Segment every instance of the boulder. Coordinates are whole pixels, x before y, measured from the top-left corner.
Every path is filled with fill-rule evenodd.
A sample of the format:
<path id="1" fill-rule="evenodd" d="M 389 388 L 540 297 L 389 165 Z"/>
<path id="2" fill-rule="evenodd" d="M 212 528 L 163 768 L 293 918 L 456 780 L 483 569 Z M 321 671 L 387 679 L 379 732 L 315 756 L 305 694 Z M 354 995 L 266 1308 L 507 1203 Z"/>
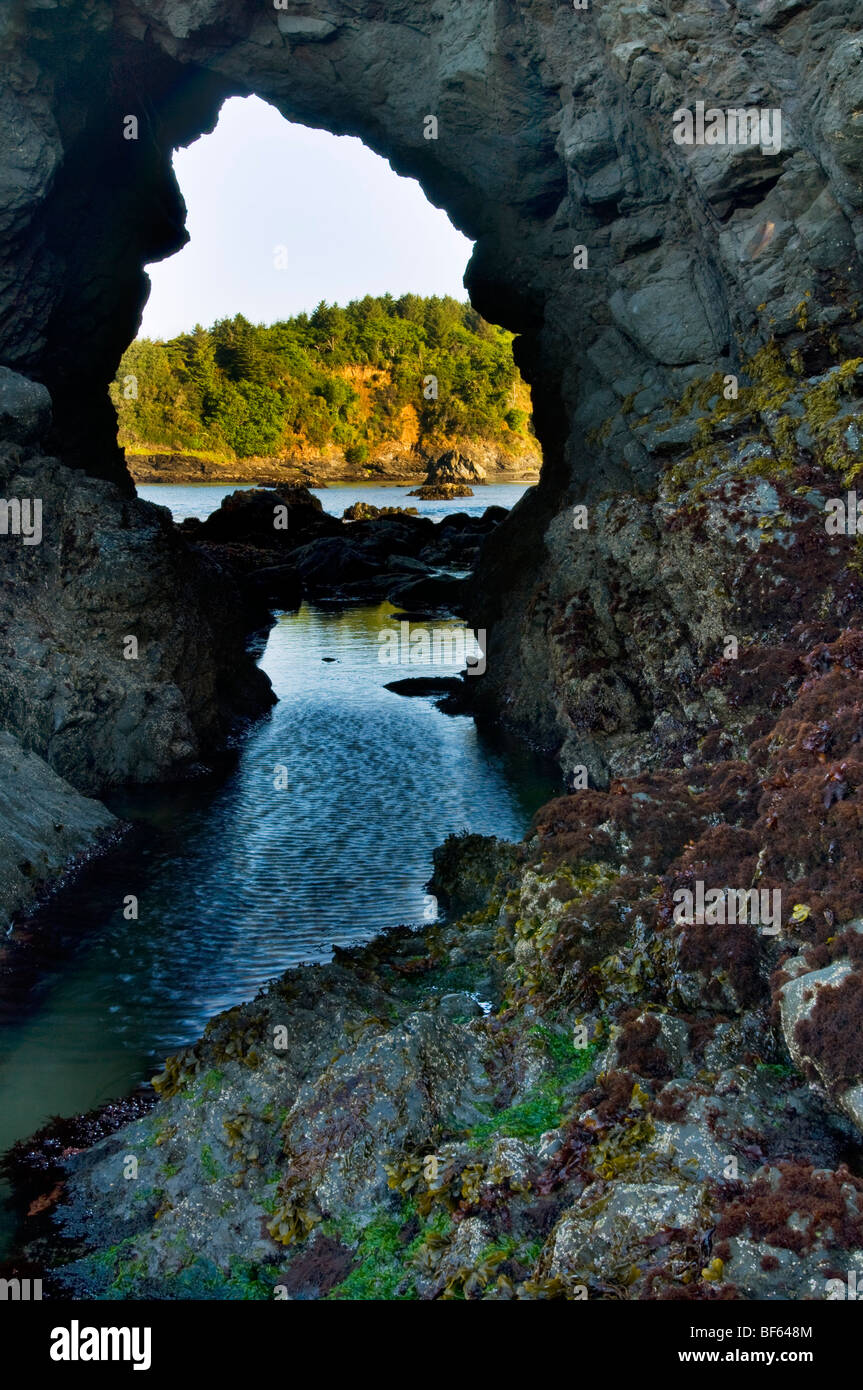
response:
<path id="1" fill-rule="evenodd" d="M 482 483 L 486 481 L 486 473 L 483 467 L 456 449 L 451 449 L 443 453 L 429 464 L 426 480 L 426 484 L 430 486 L 446 484 Z"/>
<path id="2" fill-rule="evenodd" d="M 224 497 L 219 508 L 202 522 L 183 523 L 181 529 L 197 541 L 224 543 L 257 544 L 272 549 L 296 546 L 299 539 L 319 534 L 338 534 L 340 523 L 326 514 L 320 501 L 303 485 L 284 485 L 271 489 L 261 488 L 239 489 Z M 286 516 L 279 508 L 288 508 Z"/>
<path id="3" fill-rule="evenodd" d="M 451 482 L 425 484 L 411 491 L 408 495 L 417 497 L 423 500 L 450 500 L 461 497 L 469 497 L 474 495 L 472 489 L 467 484 Z"/>
<path id="4" fill-rule="evenodd" d="M 463 579 L 442 575 L 429 575 L 425 577 L 405 580 L 401 578 L 387 586 L 387 594 L 391 601 L 406 609 L 423 611 L 458 612 L 464 600 L 466 586 Z"/>
<path id="5" fill-rule="evenodd" d="M 863 969 L 849 957 L 841 957 L 820 968 L 812 969 L 803 954 L 784 964 L 784 971 L 792 977 L 778 990 L 783 1034 L 794 1064 L 818 1084 L 836 1106 L 850 1118 L 858 1130 L 863 1131 L 863 1049 L 859 1026 L 861 1003 L 863 999 Z M 857 921 L 845 930 L 863 934 L 863 922 Z"/>
<path id="6" fill-rule="evenodd" d="M 15 444 L 30 444 L 41 438 L 50 426 L 52 411 L 51 397 L 46 387 L 4 367 L 0 367 L 0 439 Z"/>
<path id="7" fill-rule="evenodd" d="M 181 539 L 167 509 L 123 494 L 115 484 L 63 468 L 56 460 L 39 456 L 17 461 L 0 458 L 6 496 L 40 499 L 42 508 L 41 542 L 30 546 L 11 534 L 0 542 L 0 628 L 4 633 L 5 656 L 0 668 L 0 708 L 4 727 L 80 791 L 94 794 L 111 785 L 160 780 L 189 769 L 221 746 L 240 720 L 258 715 L 274 701 L 269 681 L 246 648 L 246 614 L 237 585 L 225 569 Z"/>
<path id="8" fill-rule="evenodd" d="M 82 858 L 92 853 L 120 827 L 116 819 L 101 802 L 85 797 L 52 771 L 45 761 L 24 747 L 8 733 L 0 731 L 0 786 L 2 790 L 2 828 L 0 832 L 0 931 L 4 931 L 12 916 L 32 905 L 43 891 L 56 885 L 56 880 Z"/>

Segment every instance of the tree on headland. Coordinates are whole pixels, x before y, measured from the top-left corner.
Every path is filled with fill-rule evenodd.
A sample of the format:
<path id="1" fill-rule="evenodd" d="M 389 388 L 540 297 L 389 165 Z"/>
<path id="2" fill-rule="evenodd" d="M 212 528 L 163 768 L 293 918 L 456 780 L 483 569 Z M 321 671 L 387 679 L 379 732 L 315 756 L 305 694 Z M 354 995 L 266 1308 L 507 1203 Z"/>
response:
<path id="1" fill-rule="evenodd" d="M 304 313 L 271 325 L 252 325 L 241 313 L 163 342 L 140 338 L 127 349 L 112 387 L 122 444 L 210 452 L 225 456 L 273 456 L 303 446 L 340 448 L 352 462 L 362 462 L 374 448 L 401 437 L 409 421 L 424 446 L 444 445 L 456 438 L 484 438 L 517 447 L 530 436 L 529 403 L 512 357 L 512 334 L 483 320 L 472 307 L 451 298 L 408 296 L 367 296 L 344 307 L 321 302 L 310 316 Z M 436 397 L 427 397 L 422 385 L 430 373 L 438 380 Z M 123 382 L 134 375 L 137 394 L 125 392 Z"/>

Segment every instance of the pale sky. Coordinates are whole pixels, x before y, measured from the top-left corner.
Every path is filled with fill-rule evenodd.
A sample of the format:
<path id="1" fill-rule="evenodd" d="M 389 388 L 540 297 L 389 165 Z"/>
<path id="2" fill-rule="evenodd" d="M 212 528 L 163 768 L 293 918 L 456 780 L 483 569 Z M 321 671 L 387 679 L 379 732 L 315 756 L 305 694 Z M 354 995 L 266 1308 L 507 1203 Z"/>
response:
<path id="1" fill-rule="evenodd" d="M 188 208 L 190 243 L 172 258 L 147 267 L 153 285 L 138 336 L 169 337 L 241 311 L 252 323 L 268 323 L 314 307 L 322 300 L 344 304 L 365 294 L 447 294 L 466 301 L 462 278 L 473 246 L 425 196 L 416 181 L 397 176 L 387 163 L 352 137 L 338 137 L 290 123 L 259 98 L 227 100 L 215 131 L 174 154 L 174 168 Z"/>

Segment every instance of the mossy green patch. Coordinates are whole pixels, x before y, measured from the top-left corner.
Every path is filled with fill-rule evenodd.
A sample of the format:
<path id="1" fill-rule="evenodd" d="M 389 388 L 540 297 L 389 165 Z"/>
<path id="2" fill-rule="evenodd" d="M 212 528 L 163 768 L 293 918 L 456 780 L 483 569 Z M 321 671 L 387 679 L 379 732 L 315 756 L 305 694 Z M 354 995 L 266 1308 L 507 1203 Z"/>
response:
<path id="1" fill-rule="evenodd" d="M 572 1104 L 570 1087 L 589 1071 L 598 1051 L 598 1044 L 594 1043 L 585 1048 L 576 1048 L 568 1037 L 540 1024 L 530 1030 L 532 1035 L 541 1038 L 554 1069 L 521 1101 L 492 1115 L 488 1120 L 473 1126 L 469 1133 L 471 1147 L 483 1147 L 491 1137 L 508 1137 L 534 1141 L 544 1132 L 558 1127 L 570 1111 Z"/>
<path id="2" fill-rule="evenodd" d="M 206 1177 L 213 1181 L 218 1180 L 222 1175 L 221 1169 L 216 1161 L 211 1148 L 209 1145 L 203 1145 L 201 1151 L 200 1156 L 202 1169 Z"/>
<path id="3" fill-rule="evenodd" d="M 415 1208 L 411 1202 L 405 1202 L 399 1217 L 382 1214 L 375 1217 L 359 1232 L 355 1268 L 327 1297 L 334 1301 L 410 1301 L 417 1297 L 410 1261 L 424 1239 L 424 1233 L 406 1239 L 406 1232 L 414 1222 Z M 339 1234 L 344 1240 L 346 1232 L 343 1226 Z"/>

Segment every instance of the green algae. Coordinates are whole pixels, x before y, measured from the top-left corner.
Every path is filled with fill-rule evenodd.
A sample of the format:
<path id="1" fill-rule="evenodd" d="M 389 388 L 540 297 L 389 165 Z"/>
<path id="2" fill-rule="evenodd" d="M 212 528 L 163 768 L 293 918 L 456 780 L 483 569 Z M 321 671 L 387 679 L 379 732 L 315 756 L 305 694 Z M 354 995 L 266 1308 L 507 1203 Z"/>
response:
<path id="1" fill-rule="evenodd" d="M 172 1297 L 224 1301 L 271 1301 L 279 1281 L 279 1268 L 274 1265 L 259 1265 L 232 1255 L 228 1271 L 224 1270 L 207 1258 L 197 1255 L 191 1262 L 171 1278 Z"/>
<path id="2" fill-rule="evenodd" d="M 221 1171 L 218 1164 L 215 1159 L 210 1145 L 204 1145 L 201 1149 L 200 1154 L 201 1166 L 204 1173 L 207 1178 L 212 1181 L 218 1180 L 222 1175 Z"/>
<path id="3" fill-rule="evenodd" d="M 355 1268 L 326 1297 L 332 1301 L 410 1301 L 418 1298 L 410 1263 L 424 1241 L 426 1232 L 406 1237 L 417 1221 L 414 1203 L 406 1200 L 398 1217 L 380 1213 L 358 1231 L 352 1223 L 326 1224 L 324 1229 L 339 1237 L 344 1243 L 354 1243 L 346 1238 L 353 1235 L 357 1242 Z"/>
<path id="4" fill-rule="evenodd" d="M 491 1138 L 505 1137 L 536 1141 L 544 1131 L 557 1128 L 573 1108 L 569 1089 L 590 1070 L 599 1050 L 598 1044 L 593 1043 L 582 1049 L 576 1048 L 568 1038 L 539 1023 L 529 1031 L 542 1041 L 554 1069 L 524 1099 L 490 1116 L 488 1120 L 473 1126 L 468 1133 L 468 1140 L 472 1148 L 482 1148 Z"/>
<path id="5" fill-rule="evenodd" d="M 843 395 L 848 395 L 863 363 L 860 357 L 837 362 L 815 385 L 802 380 L 802 358 L 798 350 L 787 362 L 777 342 L 772 339 L 742 364 L 741 375 L 749 378 L 750 384 L 739 384 L 737 399 L 724 400 L 721 373 L 689 383 L 677 403 L 668 402 L 672 418 L 681 418 L 697 407 L 706 412 L 697 421 L 693 450 L 669 469 L 665 485 L 672 501 L 691 488 L 697 501 L 730 463 L 727 449 L 716 442 L 716 434 L 721 425 L 742 428 L 760 418 L 764 419 L 771 437 L 770 450 L 738 471 L 745 476 L 777 477 L 792 473 L 798 458 L 797 434 L 801 423 L 800 409 L 814 441 L 820 463 L 832 471 L 841 471 L 848 486 L 863 468 L 863 460 L 855 459 L 843 437 L 849 419 L 837 419 Z"/>
<path id="6" fill-rule="evenodd" d="M 200 1096 L 196 1099 L 195 1104 L 202 1104 L 218 1095 L 224 1078 L 224 1072 L 218 1069 L 211 1069 L 204 1074 L 202 1079 Z"/>

